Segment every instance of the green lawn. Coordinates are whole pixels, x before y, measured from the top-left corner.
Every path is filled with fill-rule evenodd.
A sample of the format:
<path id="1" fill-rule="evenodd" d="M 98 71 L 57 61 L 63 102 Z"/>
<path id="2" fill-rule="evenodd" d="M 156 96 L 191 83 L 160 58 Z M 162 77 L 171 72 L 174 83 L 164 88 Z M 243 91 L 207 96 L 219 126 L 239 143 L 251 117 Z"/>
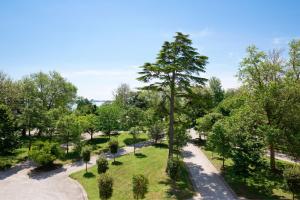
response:
<path id="1" fill-rule="evenodd" d="M 6 163 L 12 166 L 13 166 L 22 161 L 26 160 L 26 159 L 28 155 L 28 148 L 19 148 L 15 150 L 14 150 L 12 154 L 4 156 L 0 156 L 0 163 L 6 164 L 4 163 Z M 3 167 L 5 166 L 0 166 L 0 170 Z"/>
<path id="2" fill-rule="evenodd" d="M 282 175 L 283 174 L 277 173 L 279 174 L 274 174 L 269 171 L 267 167 L 259 172 L 254 173 L 251 177 L 245 178 L 247 179 L 235 175 L 232 169 L 233 162 L 228 158 L 225 163 L 225 173 L 223 173 L 223 176 L 226 181 L 236 193 L 238 196 L 247 198 L 248 199 L 292 199 L 291 193 L 287 191 Z M 218 154 L 201 148 L 201 150 L 205 153 L 208 158 L 218 170 L 221 170 L 222 165 L 222 161 Z M 277 165 L 278 169 L 283 170 L 287 166 L 293 164 L 277 160 Z"/>
<path id="3" fill-rule="evenodd" d="M 187 199 L 193 196 L 194 192 L 187 171 L 182 163 L 180 177 L 178 181 L 174 183 L 168 178 L 165 172 L 168 151 L 165 146 L 156 147 L 152 146 L 150 147 L 146 147 L 138 151 L 137 155 L 130 154 L 117 158 L 119 165 L 112 165 L 110 161 L 108 173 L 112 175 L 114 180 L 114 190 L 112 199 L 120 200 L 121 199 L 133 199 L 131 182 L 133 174 L 144 174 L 149 180 L 149 191 L 146 196 L 146 199 Z M 97 183 L 97 170 L 95 166 L 87 170 L 90 172 L 86 175 L 84 170 L 71 175 L 71 177 L 75 179 L 81 183 L 87 192 L 89 200 L 98 200 L 99 198 Z"/>
<path id="4" fill-rule="evenodd" d="M 98 136 L 94 138 L 92 139 L 94 140 L 87 140 L 86 143 L 87 144 L 91 145 L 93 148 L 93 152 L 95 153 L 99 153 L 99 151 L 104 151 L 108 150 L 109 137 L 104 135 L 105 136 Z M 113 135 L 109 138 L 118 140 L 119 144 L 119 147 L 123 147 L 127 145 L 132 145 L 133 143 L 132 135 L 127 132 L 124 131 L 117 135 Z M 140 133 L 136 142 L 140 142 L 148 140 L 148 135 L 145 133 Z"/>

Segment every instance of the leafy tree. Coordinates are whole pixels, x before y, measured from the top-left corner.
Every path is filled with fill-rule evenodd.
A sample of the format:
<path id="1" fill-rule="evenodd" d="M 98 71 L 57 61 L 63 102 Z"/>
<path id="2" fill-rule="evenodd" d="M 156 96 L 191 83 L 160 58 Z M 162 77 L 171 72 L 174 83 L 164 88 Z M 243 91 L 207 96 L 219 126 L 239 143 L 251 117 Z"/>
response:
<path id="1" fill-rule="evenodd" d="M 18 113 L 20 109 L 21 90 L 20 85 L 18 82 L 14 82 L 8 75 L 0 71 L 0 104 L 2 104 L 6 105 L 11 109 L 13 113 Z"/>
<path id="2" fill-rule="evenodd" d="M 133 96 L 133 92 L 131 90 L 129 85 L 125 83 L 122 84 L 118 87 L 114 93 L 115 101 L 120 107 L 124 107 L 123 108 L 128 106 L 131 98 Z"/>
<path id="3" fill-rule="evenodd" d="M 288 187 L 291 192 L 292 192 L 293 196 L 293 200 L 295 199 L 295 195 L 297 194 L 300 195 L 300 167 L 295 165 L 295 166 L 292 167 L 285 170 L 283 175 L 284 175 L 285 180 Z"/>
<path id="4" fill-rule="evenodd" d="M 290 67 L 291 65 L 290 71 L 289 71 L 291 76 L 298 80 L 300 79 L 300 40 L 292 40 L 289 44 L 290 48 L 289 53 L 290 58 L 289 61 Z"/>
<path id="5" fill-rule="evenodd" d="M 89 146 L 85 146 L 82 148 L 81 155 L 81 156 L 83 160 L 86 164 L 86 173 L 87 171 L 87 164 L 90 160 L 91 154 L 91 148 Z"/>
<path id="6" fill-rule="evenodd" d="M 97 168 L 98 174 L 100 174 L 104 173 L 108 170 L 109 166 L 108 162 L 105 156 L 103 155 L 102 155 L 97 159 L 96 164 L 97 162 Z"/>
<path id="7" fill-rule="evenodd" d="M 213 101 L 214 106 L 217 106 L 224 98 L 224 90 L 222 88 L 221 82 L 218 78 L 214 77 L 212 77 L 211 79 L 210 77 L 209 84 L 209 88 L 212 93 Z"/>
<path id="8" fill-rule="evenodd" d="M 118 105 L 114 104 L 104 104 L 99 107 L 97 111 L 99 123 L 99 130 L 103 132 L 110 137 L 110 135 L 111 131 L 116 130 L 120 127 L 120 121 L 119 121 L 121 117 L 121 109 Z"/>
<path id="9" fill-rule="evenodd" d="M 11 110 L 6 105 L 0 104 L 0 154 L 5 154 L 9 152 L 10 152 L 17 147 L 18 141 L 18 137 L 16 134 L 16 127 L 14 123 L 14 119 Z"/>
<path id="10" fill-rule="evenodd" d="M 158 121 L 153 124 L 149 126 L 149 128 L 148 132 L 151 139 L 154 140 L 154 141 L 156 145 L 158 141 L 164 138 L 165 134 L 164 133 L 164 127 L 163 123 Z"/>
<path id="11" fill-rule="evenodd" d="M 136 107 L 130 106 L 132 107 L 128 107 L 123 113 L 121 118 L 121 122 L 123 127 L 123 130 L 129 130 L 129 129 L 134 127 L 143 125 L 144 119 L 144 114 L 142 109 Z"/>
<path id="12" fill-rule="evenodd" d="M 261 114 L 261 110 L 255 110 L 252 108 L 259 108 L 256 106 L 252 106 L 246 105 L 235 112 L 233 115 L 226 119 L 228 124 L 226 126 L 228 129 L 228 133 L 230 133 L 230 142 L 232 147 L 230 155 L 234 163 L 234 169 L 236 173 L 241 175 L 246 176 L 252 171 L 258 169 L 263 166 L 263 157 L 264 153 L 263 149 L 264 145 L 264 141 L 263 134 L 260 127 L 264 126 L 265 116 Z"/>
<path id="13" fill-rule="evenodd" d="M 71 142 L 75 143 L 75 144 L 80 142 L 80 137 L 82 132 L 80 124 L 78 121 L 77 117 L 75 115 L 71 114 L 72 115 L 68 115 L 64 116 L 58 121 L 57 126 L 58 136 L 62 142 L 66 144 L 67 146 L 67 155 L 69 151 L 69 143 Z"/>
<path id="14" fill-rule="evenodd" d="M 211 132 L 213 125 L 219 120 L 223 118 L 222 114 L 218 113 L 216 113 L 212 112 L 202 117 L 197 119 L 196 122 L 196 128 L 200 133 L 200 137 L 199 137 L 201 140 L 201 135 L 203 135 L 203 133 L 206 137 L 210 131 Z"/>
<path id="15" fill-rule="evenodd" d="M 230 137 L 227 132 L 224 122 L 222 124 L 222 121 L 219 121 L 215 123 L 212 129 L 212 132 L 209 134 L 208 139 L 213 145 L 214 146 L 216 151 L 222 156 L 222 167 L 225 168 L 225 159 L 229 157 L 231 152 Z"/>
<path id="16" fill-rule="evenodd" d="M 259 51 L 255 46 L 250 46 L 247 50 L 247 56 L 243 60 L 240 65 L 239 74 L 239 78 L 242 80 L 250 94 L 255 101 L 260 103 L 256 105 L 261 107 L 265 113 L 266 119 L 266 124 L 271 127 L 278 127 L 278 119 L 282 118 L 278 112 L 278 101 L 277 97 L 281 83 L 281 79 L 283 68 L 283 62 L 280 56 L 280 52 L 274 50 L 267 56 L 263 51 Z M 267 133 L 271 133 L 265 135 L 269 143 L 270 155 L 270 168 L 275 171 L 275 147 L 278 137 L 275 135 L 270 132 Z"/>
<path id="17" fill-rule="evenodd" d="M 181 96 L 183 97 L 187 92 L 191 92 L 190 85 L 204 85 L 205 80 L 207 79 L 199 77 L 199 73 L 204 71 L 204 67 L 207 62 L 207 56 L 201 56 L 192 46 L 192 41 L 188 37 L 188 36 L 181 33 L 177 33 L 173 42 L 166 42 L 164 43 L 155 63 L 147 63 L 142 66 L 143 71 L 138 74 L 142 75 L 137 79 L 150 84 L 143 89 L 147 89 L 159 91 L 163 91 L 169 99 L 169 158 L 172 158 L 173 154 L 174 132 L 174 119 L 175 101 L 176 97 Z"/>
<path id="18" fill-rule="evenodd" d="M 135 155 L 136 145 L 136 143 L 138 139 L 138 135 L 140 134 L 140 130 L 141 128 L 137 126 L 136 127 L 132 127 L 129 132 L 132 136 L 133 138 L 134 155 Z"/>
<path id="19" fill-rule="evenodd" d="M 106 200 L 111 198 L 113 193 L 113 178 L 107 174 L 105 173 L 101 174 L 100 174 L 98 181 L 99 195 L 99 196 L 101 200 Z"/>
<path id="20" fill-rule="evenodd" d="M 138 174 L 133 176 L 132 181 L 133 189 L 132 187 L 134 199 L 141 199 L 145 198 L 145 195 L 148 191 L 148 186 L 149 182 L 147 178 L 143 175 L 142 174 Z"/>
<path id="21" fill-rule="evenodd" d="M 98 119 L 96 115 L 92 114 L 90 114 L 83 116 L 79 116 L 78 119 L 84 132 L 87 132 L 90 136 L 90 140 L 94 139 L 93 138 L 94 133 L 97 131 L 98 127 Z"/>
<path id="22" fill-rule="evenodd" d="M 119 144 L 117 140 L 111 140 L 109 143 L 110 154 L 111 153 L 112 153 L 114 157 L 114 163 L 115 161 L 115 154 L 118 152 Z"/>
<path id="23" fill-rule="evenodd" d="M 62 153 L 60 148 L 58 144 L 56 143 L 42 142 L 38 142 L 34 144 L 32 148 L 29 152 L 29 158 L 33 160 L 36 163 L 41 166 L 47 166 L 52 165 L 54 160 L 61 156 Z"/>
<path id="24" fill-rule="evenodd" d="M 78 97 L 76 101 L 77 106 L 76 108 L 76 112 L 80 115 L 86 115 L 95 114 L 97 109 L 97 106 L 91 102 L 91 101 L 86 98 L 80 97 Z"/>

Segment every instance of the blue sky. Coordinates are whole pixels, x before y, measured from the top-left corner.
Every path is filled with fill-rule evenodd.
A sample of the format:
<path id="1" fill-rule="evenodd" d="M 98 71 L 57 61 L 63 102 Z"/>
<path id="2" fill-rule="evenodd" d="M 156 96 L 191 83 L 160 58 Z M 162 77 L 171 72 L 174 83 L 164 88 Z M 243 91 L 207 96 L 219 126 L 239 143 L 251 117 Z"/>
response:
<path id="1" fill-rule="evenodd" d="M 122 0 L 98 1 L 54 0 L 16 1 L 12 0 L 8 1 L 0 1 L 0 70 L 8 74 L 14 79 L 18 79 L 33 72 L 55 70 L 59 72 L 78 87 L 78 93 L 83 96 L 96 99 L 112 99 L 112 91 L 121 83 L 129 83 L 133 88 L 141 84 L 136 80 L 138 68 L 145 62 L 153 62 L 164 40 L 171 40 L 176 30 L 190 35 L 196 48 L 203 54 L 209 57 L 209 64 L 207 65 L 205 77 L 217 76 L 221 79 L 224 87 L 229 88 L 237 87 L 239 83 L 235 77 L 240 60 L 244 56 L 246 47 L 251 44 L 256 44 L 260 49 L 283 48 L 287 53 L 287 44 L 290 39 L 300 37 L 300 1 L 263 0 L 210 1 L 194 0 Z"/>

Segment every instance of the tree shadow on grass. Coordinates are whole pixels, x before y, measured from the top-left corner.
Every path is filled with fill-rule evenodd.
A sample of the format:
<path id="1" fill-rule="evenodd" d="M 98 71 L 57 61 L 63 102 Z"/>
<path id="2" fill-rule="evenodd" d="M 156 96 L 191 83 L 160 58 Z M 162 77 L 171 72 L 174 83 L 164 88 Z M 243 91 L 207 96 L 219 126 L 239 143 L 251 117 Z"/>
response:
<path id="1" fill-rule="evenodd" d="M 112 165 L 117 165 L 115 166 L 121 165 L 124 163 L 119 161 L 118 161 L 114 161 L 113 160 Z"/>
<path id="2" fill-rule="evenodd" d="M 85 172 L 83 176 L 85 177 L 83 178 L 93 178 L 96 176 L 91 172 L 87 172 L 86 173 Z"/>
<path id="3" fill-rule="evenodd" d="M 135 140 L 132 138 L 127 138 L 122 141 L 127 145 L 134 145 L 132 144 L 137 143 L 142 142 L 147 140 L 144 138 L 138 138 Z"/>
<path id="4" fill-rule="evenodd" d="M 181 181 L 176 181 L 176 182 L 168 178 L 166 181 L 160 181 L 159 184 L 161 184 L 166 185 L 170 187 L 167 191 L 167 196 L 171 197 L 174 196 L 177 198 L 175 199 L 187 199 L 191 198 L 195 194 L 192 188 L 189 188 L 185 182 Z"/>
<path id="5" fill-rule="evenodd" d="M 91 139 L 93 140 L 89 140 L 88 139 L 87 144 L 91 145 L 95 145 L 107 143 L 109 140 L 109 138 L 107 137 L 105 137 L 101 136 L 103 137 L 98 137 Z"/>
<path id="6" fill-rule="evenodd" d="M 147 156 L 145 154 L 141 153 L 136 153 L 135 156 L 137 158 L 146 158 Z"/>
<path id="7" fill-rule="evenodd" d="M 284 185 L 282 177 L 276 176 L 269 174 L 268 176 L 268 172 L 267 170 L 257 171 L 247 178 L 241 177 L 243 176 L 236 175 L 232 166 L 226 166 L 225 170 L 222 175 L 226 181 L 233 189 L 237 194 L 238 196 L 242 196 L 247 199 L 286 199 L 286 197 L 282 196 L 276 195 L 273 193 L 273 189 L 284 189 Z"/>
<path id="8" fill-rule="evenodd" d="M 164 143 L 159 143 L 152 145 L 157 148 L 162 148 L 167 149 L 168 147 L 168 145 Z"/>

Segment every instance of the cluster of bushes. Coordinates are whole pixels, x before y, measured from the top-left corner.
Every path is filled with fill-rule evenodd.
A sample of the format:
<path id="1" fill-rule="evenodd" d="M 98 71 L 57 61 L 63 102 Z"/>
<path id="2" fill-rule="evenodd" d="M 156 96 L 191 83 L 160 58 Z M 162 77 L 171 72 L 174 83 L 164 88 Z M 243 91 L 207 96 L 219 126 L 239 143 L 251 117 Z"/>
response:
<path id="1" fill-rule="evenodd" d="M 29 158 L 34 161 L 34 162 L 40 166 L 48 166 L 52 165 L 54 161 L 58 158 L 62 157 L 63 153 L 62 149 L 60 148 L 59 144 L 51 142 L 36 142 L 33 146 L 29 152 Z"/>

